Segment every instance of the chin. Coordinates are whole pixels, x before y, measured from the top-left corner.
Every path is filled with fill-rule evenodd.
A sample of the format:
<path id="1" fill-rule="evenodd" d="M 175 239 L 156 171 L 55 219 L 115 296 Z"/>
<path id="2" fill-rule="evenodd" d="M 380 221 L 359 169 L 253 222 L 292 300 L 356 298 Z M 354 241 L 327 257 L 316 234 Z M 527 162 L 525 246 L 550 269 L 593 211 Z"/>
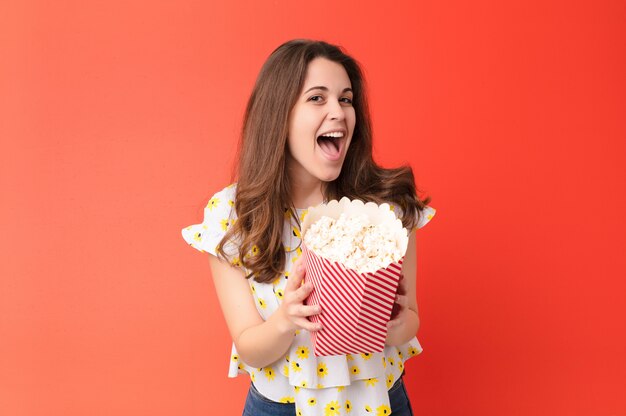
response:
<path id="1" fill-rule="evenodd" d="M 328 174 L 318 176 L 318 179 L 322 181 L 323 182 L 331 182 L 335 180 L 339 177 L 340 171 L 339 172 L 327 173 Z"/>

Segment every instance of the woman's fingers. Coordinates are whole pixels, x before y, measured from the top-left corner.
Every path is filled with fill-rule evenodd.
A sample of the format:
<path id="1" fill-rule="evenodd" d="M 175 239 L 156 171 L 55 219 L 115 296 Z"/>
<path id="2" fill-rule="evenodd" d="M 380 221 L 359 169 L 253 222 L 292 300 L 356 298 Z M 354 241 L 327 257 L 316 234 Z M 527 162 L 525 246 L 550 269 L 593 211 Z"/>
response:
<path id="1" fill-rule="evenodd" d="M 307 318 L 321 313 L 321 307 L 318 305 L 309 305 L 303 304 L 314 288 L 311 282 L 304 282 L 306 272 L 304 262 L 301 256 L 292 266 L 292 271 L 290 274 L 285 287 L 285 295 L 281 306 L 284 310 L 287 318 L 296 326 L 303 329 L 314 332 L 320 330 L 322 327 L 321 323 L 314 323 Z"/>
<path id="2" fill-rule="evenodd" d="M 314 288 L 312 283 L 308 282 L 304 284 L 294 292 L 293 291 L 294 301 L 301 303 L 310 295 Z"/>
<path id="3" fill-rule="evenodd" d="M 305 275 L 305 268 L 301 258 L 293 264 L 292 268 L 292 272 L 287 280 L 285 288 L 285 292 L 294 291 L 300 287 Z"/>
<path id="4" fill-rule="evenodd" d="M 321 307 L 318 305 L 309 305 L 295 304 L 291 306 L 290 315 L 297 317 L 306 317 L 321 314 Z"/>
<path id="5" fill-rule="evenodd" d="M 396 297 L 395 303 L 399 305 L 403 308 L 407 307 L 408 305 L 408 296 L 397 294 Z"/>
<path id="6" fill-rule="evenodd" d="M 388 321 L 387 326 L 387 328 L 392 328 L 397 326 L 405 320 L 400 317 L 402 315 L 397 315 L 399 316 L 395 319 Z"/>
<path id="7" fill-rule="evenodd" d="M 293 322 L 301 328 L 307 330 L 311 332 L 315 332 L 318 331 L 323 328 L 322 324 L 320 323 L 316 323 L 312 322 L 305 318 L 299 317 L 295 317 L 297 318 L 294 318 Z"/>
<path id="8" fill-rule="evenodd" d="M 397 294 L 402 295 L 406 295 L 407 291 L 406 289 L 406 285 L 404 277 L 405 276 L 401 274 L 399 280 L 397 290 Z"/>

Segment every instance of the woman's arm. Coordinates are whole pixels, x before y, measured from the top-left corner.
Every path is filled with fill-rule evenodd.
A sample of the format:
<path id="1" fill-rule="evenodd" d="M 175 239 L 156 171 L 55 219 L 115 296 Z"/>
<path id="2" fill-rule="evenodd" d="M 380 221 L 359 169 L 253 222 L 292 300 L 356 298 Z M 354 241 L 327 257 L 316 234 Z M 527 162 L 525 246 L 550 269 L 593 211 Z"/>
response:
<path id="1" fill-rule="evenodd" d="M 400 282 L 401 287 L 399 292 L 404 294 L 397 295 L 398 299 L 396 302 L 402 307 L 397 317 L 388 323 L 388 331 L 386 340 L 386 344 L 391 346 L 404 344 L 415 336 L 419 328 L 420 323 L 416 295 L 416 251 L 415 230 L 409 236 L 408 246 L 402 268 L 403 277 Z"/>
<path id="2" fill-rule="evenodd" d="M 296 330 L 302 328 L 312 331 L 320 330 L 321 326 L 307 320 L 306 317 L 319 313 L 321 309 L 317 306 L 307 306 L 302 303 L 313 289 L 311 282 L 301 286 L 304 275 L 304 269 L 301 260 L 295 262 L 286 285 L 284 298 L 279 308 L 264 322 L 256 308 L 249 284 L 242 271 L 210 254 L 210 266 L 219 302 L 229 330 L 241 360 L 248 365 L 258 368 L 264 367 L 274 362 L 285 354 L 293 340 Z"/>

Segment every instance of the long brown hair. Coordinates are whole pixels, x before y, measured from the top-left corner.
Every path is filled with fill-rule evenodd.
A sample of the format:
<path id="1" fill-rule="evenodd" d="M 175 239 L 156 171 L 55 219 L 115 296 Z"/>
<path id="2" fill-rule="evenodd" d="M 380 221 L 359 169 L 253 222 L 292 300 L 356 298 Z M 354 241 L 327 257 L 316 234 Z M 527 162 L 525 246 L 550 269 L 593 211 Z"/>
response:
<path id="1" fill-rule="evenodd" d="M 238 241 L 240 263 L 257 282 L 269 283 L 284 272 L 286 258 L 282 238 L 286 210 L 298 221 L 290 195 L 290 179 L 287 173 L 287 143 L 289 115 L 303 86 L 308 64 L 315 58 L 322 57 L 340 64 L 345 68 L 351 82 L 356 122 L 351 142 L 338 179 L 328 183 L 324 191 L 326 200 L 346 197 L 379 203 L 388 202 L 401 208 L 403 226 L 411 230 L 416 225 L 423 208 L 430 200 L 429 196 L 422 201 L 417 196 L 412 169 L 408 166 L 391 169 L 382 168 L 374 162 L 372 154 L 372 132 L 364 80 L 358 63 L 339 47 L 321 41 L 291 40 L 278 47 L 269 57 L 261 69 L 246 108 L 238 153 L 238 162 L 232 178 L 238 180 L 234 207 L 238 219 L 229 229 L 216 249 L 220 257 L 228 259 L 223 247 L 229 241 Z"/>

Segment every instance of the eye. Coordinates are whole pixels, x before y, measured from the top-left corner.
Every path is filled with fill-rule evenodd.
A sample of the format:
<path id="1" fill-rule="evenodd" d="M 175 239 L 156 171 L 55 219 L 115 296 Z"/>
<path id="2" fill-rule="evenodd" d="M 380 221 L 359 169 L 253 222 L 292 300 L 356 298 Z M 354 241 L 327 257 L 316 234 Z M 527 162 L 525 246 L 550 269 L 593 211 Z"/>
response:
<path id="1" fill-rule="evenodd" d="M 317 95 L 310 97 L 308 100 L 310 101 L 319 102 L 323 100 L 323 97 L 318 95 Z"/>
<path id="2" fill-rule="evenodd" d="M 341 101 L 348 104 L 352 104 L 353 102 L 354 101 L 350 98 L 346 97 L 342 98 L 339 100 Z"/>

